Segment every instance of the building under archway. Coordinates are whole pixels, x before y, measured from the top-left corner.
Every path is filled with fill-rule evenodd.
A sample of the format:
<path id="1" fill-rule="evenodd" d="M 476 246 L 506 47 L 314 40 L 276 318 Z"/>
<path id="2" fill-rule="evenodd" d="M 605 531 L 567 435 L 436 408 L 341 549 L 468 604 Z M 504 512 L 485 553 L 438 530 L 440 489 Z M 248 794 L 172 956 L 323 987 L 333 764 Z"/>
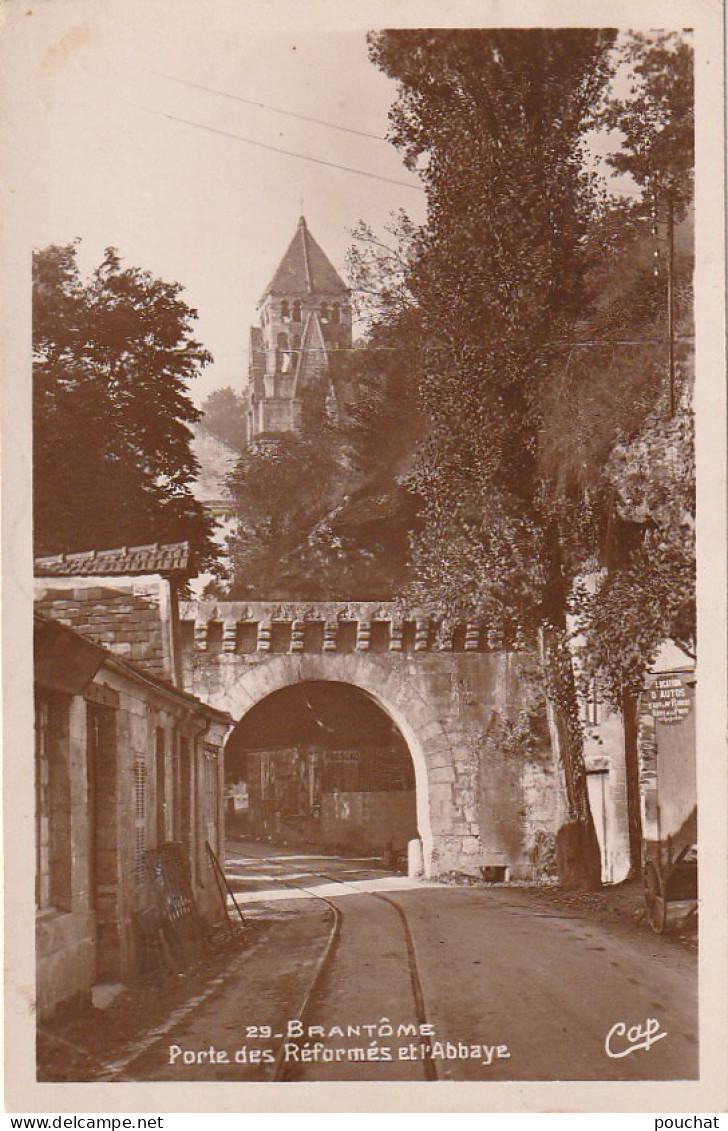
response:
<path id="1" fill-rule="evenodd" d="M 315 845 L 327 850 L 404 855 L 408 841 L 418 836 L 415 766 L 406 740 L 389 714 L 366 691 L 341 681 L 305 680 L 272 692 L 244 715 L 229 738 L 226 749 L 226 779 L 229 793 L 228 824 L 230 832 L 292 844 Z"/>

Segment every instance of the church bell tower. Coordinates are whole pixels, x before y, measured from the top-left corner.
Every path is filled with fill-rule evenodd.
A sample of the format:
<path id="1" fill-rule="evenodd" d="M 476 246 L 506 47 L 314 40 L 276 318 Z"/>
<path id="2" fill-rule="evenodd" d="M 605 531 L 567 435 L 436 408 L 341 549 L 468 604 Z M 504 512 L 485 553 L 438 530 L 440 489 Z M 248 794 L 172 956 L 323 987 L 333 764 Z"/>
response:
<path id="1" fill-rule="evenodd" d="M 308 229 L 305 219 L 301 216 L 294 236 L 259 304 L 259 325 L 251 327 L 246 414 L 248 444 L 262 438 L 301 429 L 302 394 L 306 388 L 320 382 L 326 382 L 332 353 L 339 349 L 350 349 L 352 342 L 351 293 Z"/>

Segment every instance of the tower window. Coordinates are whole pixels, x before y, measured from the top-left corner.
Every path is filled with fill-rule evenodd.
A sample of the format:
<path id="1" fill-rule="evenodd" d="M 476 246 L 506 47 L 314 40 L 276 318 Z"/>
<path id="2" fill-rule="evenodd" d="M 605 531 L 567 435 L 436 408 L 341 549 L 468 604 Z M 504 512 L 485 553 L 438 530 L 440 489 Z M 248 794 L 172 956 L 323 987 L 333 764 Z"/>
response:
<path id="1" fill-rule="evenodd" d="M 293 321 L 299 323 L 301 322 L 301 301 L 297 299 L 293 303 Z"/>
<path id="2" fill-rule="evenodd" d="M 287 300 L 283 300 L 281 304 L 281 316 L 284 321 L 290 320 L 290 311 L 289 304 Z"/>
<path id="3" fill-rule="evenodd" d="M 288 336 L 285 332 L 280 332 L 277 339 L 278 351 L 278 367 L 279 372 L 286 373 L 290 372 L 291 366 L 291 356 Z"/>
<path id="4" fill-rule="evenodd" d="M 332 324 L 340 324 L 340 316 L 341 308 L 339 302 L 333 304 L 331 319 Z"/>
<path id="5" fill-rule="evenodd" d="M 329 314 L 328 303 L 321 303 L 320 312 L 322 322 L 327 323 L 329 319 Z"/>

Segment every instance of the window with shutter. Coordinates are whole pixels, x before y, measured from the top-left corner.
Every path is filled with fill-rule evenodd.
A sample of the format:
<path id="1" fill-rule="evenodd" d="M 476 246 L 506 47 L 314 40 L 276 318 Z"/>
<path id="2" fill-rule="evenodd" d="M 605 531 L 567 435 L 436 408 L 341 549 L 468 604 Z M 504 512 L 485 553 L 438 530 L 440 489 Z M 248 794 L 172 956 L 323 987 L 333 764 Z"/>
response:
<path id="1" fill-rule="evenodd" d="M 135 821 L 134 828 L 135 832 L 134 855 L 134 879 L 137 886 L 142 885 L 144 878 L 144 866 L 143 855 L 147 847 L 146 826 L 147 813 L 146 808 L 146 783 L 147 767 L 143 758 L 137 758 L 134 768 L 134 815 Z"/>

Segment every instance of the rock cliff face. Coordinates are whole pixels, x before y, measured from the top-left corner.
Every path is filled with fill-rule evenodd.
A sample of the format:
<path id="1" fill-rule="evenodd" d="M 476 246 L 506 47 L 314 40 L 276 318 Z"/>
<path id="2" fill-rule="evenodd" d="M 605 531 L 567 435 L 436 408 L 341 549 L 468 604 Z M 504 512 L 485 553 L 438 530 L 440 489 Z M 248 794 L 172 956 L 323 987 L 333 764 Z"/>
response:
<path id="1" fill-rule="evenodd" d="M 605 471 L 616 492 L 618 512 L 625 520 L 641 524 L 649 522 L 677 530 L 682 529 L 688 539 L 692 540 L 694 528 L 695 458 L 694 441 L 694 421 L 691 405 L 692 388 L 688 388 L 674 415 L 666 419 L 655 414 L 648 418 L 640 432 L 632 441 L 615 446 Z"/>

